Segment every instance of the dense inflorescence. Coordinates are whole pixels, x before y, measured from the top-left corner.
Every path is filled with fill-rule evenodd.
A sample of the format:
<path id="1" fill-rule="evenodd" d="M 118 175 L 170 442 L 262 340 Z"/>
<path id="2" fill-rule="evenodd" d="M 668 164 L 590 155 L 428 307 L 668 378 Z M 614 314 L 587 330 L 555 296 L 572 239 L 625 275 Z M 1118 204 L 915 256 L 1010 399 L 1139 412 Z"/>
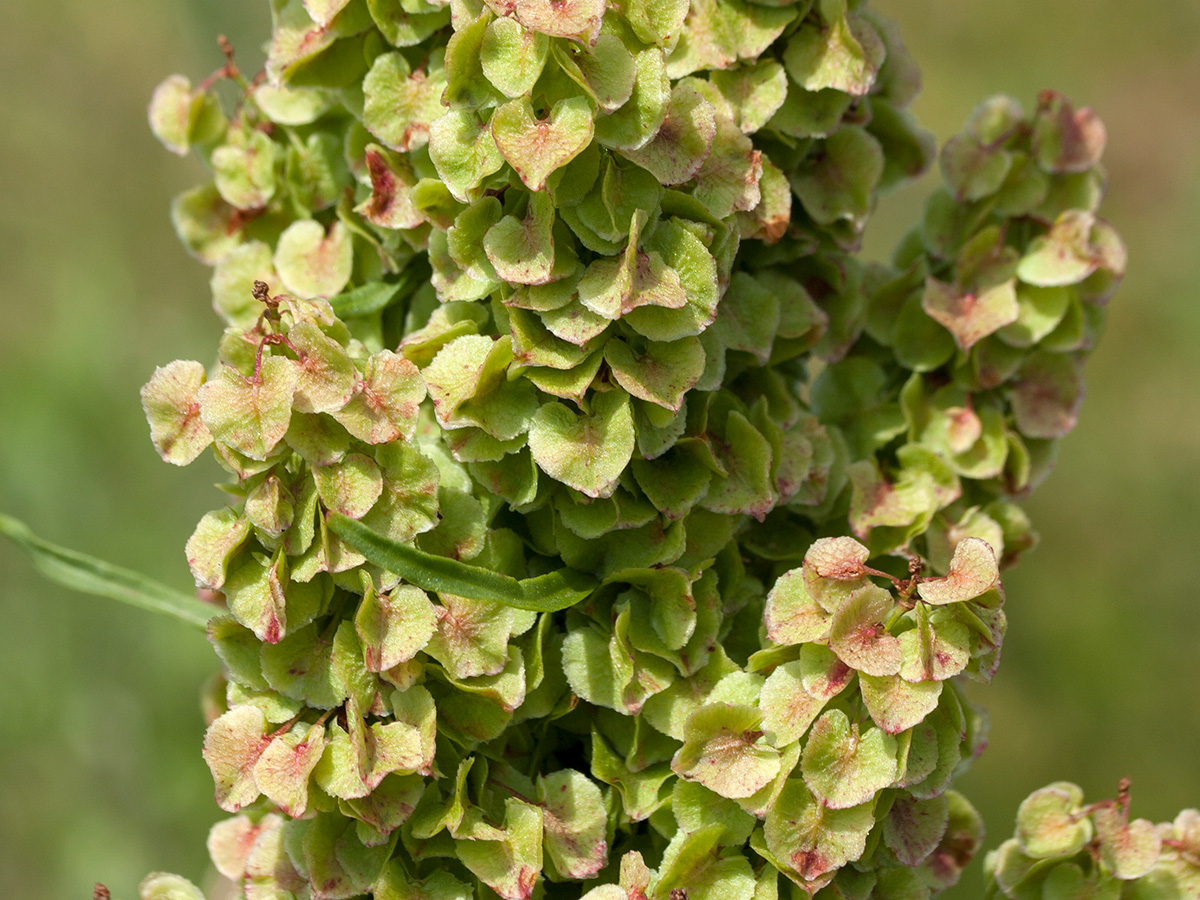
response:
<path id="1" fill-rule="evenodd" d="M 172 76 L 155 91 L 150 123 L 170 150 L 200 153 L 215 177 L 177 199 L 172 215 L 185 246 L 213 269 L 214 307 L 227 325 L 215 367 L 180 360 L 158 370 L 142 392 L 154 442 L 164 460 L 185 465 L 209 447 L 232 476 L 228 505 L 203 517 L 186 549 L 195 582 L 226 605 L 208 629 L 224 668 L 203 749 L 229 820 L 212 830 L 211 857 L 248 899 L 571 896 L 602 900 L 774 900 L 783 885 L 825 898 L 925 898 L 953 883 L 982 840 L 980 817 L 950 781 L 983 746 L 985 726 L 957 682 L 993 676 L 1005 628 L 999 573 L 1035 541 L 1017 500 L 1043 476 L 1082 399 L 1081 367 L 1125 262 L 1118 237 L 1097 215 L 1104 130 L 1093 115 L 1048 92 L 1030 115 L 1008 98 L 986 102 L 938 157 L 946 183 L 888 266 L 855 257 L 877 194 L 931 165 L 934 146 L 906 110 L 920 79 L 893 26 L 859 2 L 518 0 L 276 0 L 265 74 L 247 82 L 231 60 L 218 74 L 237 85 L 236 107 L 224 113 L 213 86 Z M 149 898 L 191 896 L 183 882 L 156 875 L 143 890 Z"/>

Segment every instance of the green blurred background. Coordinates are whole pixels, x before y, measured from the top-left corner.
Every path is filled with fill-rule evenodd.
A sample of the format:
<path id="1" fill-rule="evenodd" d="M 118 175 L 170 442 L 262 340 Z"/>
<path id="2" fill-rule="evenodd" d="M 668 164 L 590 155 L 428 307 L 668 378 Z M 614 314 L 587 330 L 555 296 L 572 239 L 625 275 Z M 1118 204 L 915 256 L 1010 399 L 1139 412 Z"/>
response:
<path id="1" fill-rule="evenodd" d="M 917 114 L 942 140 L 953 132 L 977 100 L 1004 91 L 1031 105 L 1039 89 L 1054 86 L 1100 111 L 1108 125 L 1111 192 L 1106 214 L 1125 233 L 1131 272 L 1112 309 L 1109 331 L 1089 367 L 1090 394 L 1080 425 L 1063 446 L 1058 469 L 1029 505 L 1044 542 L 1007 581 L 1011 628 L 1001 672 L 993 686 L 973 692 L 993 717 L 992 746 L 960 784 L 985 814 L 993 845 L 1009 833 L 1018 799 L 1054 778 L 1078 781 L 1094 799 L 1113 794 L 1118 777 L 1133 777 L 1135 814 L 1159 820 L 1200 801 L 1200 625 L 1194 584 L 1200 544 L 1200 7 L 1194 0 L 1017 0 L 986 4 L 933 0 L 874 0 L 898 20 L 927 77 Z M 257 68 L 269 22 L 264 0 L 6 1 L 0 48 L 0 507 L 50 538 L 185 586 L 182 546 L 198 516 L 221 501 L 210 485 L 222 476 L 210 460 L 179 471 L 159 462 L 148 439 L 136 392 L 156 366 L 176 358 L 210 359 L 220 329 L 208 308 L 207 271 L 178 247 L 166 216 L 169 197 L 204 178 L 198 164 L 166 154 L 146 130 L 144 106 L 157 80 L 176 70 L 198 81 L 221 63 L 214 36 L 229 34 L 246 69 Z M 44 900 L 88 897 L 97 879 L 129 899 L 146 871 L 166 868 L 200 881 L 206 874 L 205 834 L 217 815 L 200 750 L 203 727 L 197 698 L 215 663 L 204 640 L 184 627 L 47 586 L 11 547 L 0 543 L 0 896 Z M 887 198 L 869 235 L 868 252 L 881 257 L 914 215 L 932 182 L 928 179 Z M 949 897 L 979 897 L 979 862 Z"/>

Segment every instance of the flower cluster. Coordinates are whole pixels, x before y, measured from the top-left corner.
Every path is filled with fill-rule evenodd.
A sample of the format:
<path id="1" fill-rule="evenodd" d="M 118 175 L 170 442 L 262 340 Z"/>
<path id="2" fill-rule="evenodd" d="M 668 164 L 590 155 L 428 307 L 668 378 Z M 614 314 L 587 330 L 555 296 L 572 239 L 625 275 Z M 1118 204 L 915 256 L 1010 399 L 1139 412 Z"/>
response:
<path id="1" fill-rule="evenodd" d="M 211 88 L 172 76 L 155 91 L 150 124 L 170 150 L 198 150 L 215 177 L 176 200 L 172 215 L 185 246 L 213 267 L 214 306 L 227 325 L 215 368 L 180 360 L 158 370 L 142 392 L 154 444 L 166 461 L 185 465 L 210 446 L 232 477 L 229 505 L 204 517 L 186 548 L 196 584 L 224 601 L 208 632 L 226 671 L 203 747 L 227 820 L 211 832 L 212 860 L 249 900 L 580 895 L 596 900 L 774 900 L 786 878 L 805 894 L 831 898 L 925 898 L 954 882 L 981 842 L 981 821 L 950 780 L 983 745 L 983 724 L 956 681 L 993 676 L 1005 628 L 999 572 L 1035 539 L 1015 500 L 1037 482 L 1078 411 L 1081 365 L 1125 261 L 1118 238 L 1100 219 L 1102 126 L 1051 94 L 1028 116 L 1008 99 L 985 104 L 939 157 L 947 183 L 888 267 L 855 258 L 876 195 L 933 163 L 934 146 L 905 110 L 919 77 L 892 25 L 857 1 L 684 0 L 278 0 L 265 75 L 248 82 L 228 63 L 240 97 L 228 116 Z M 148 900 L 193 897 L 187 885 L 162 875 L 143 888 Z"/>
<path id="2" fill-rule="evenodd" d="M 987 855 L 988 898 L 1055 897 L 1089 897 L 1137 900 L 1177 900 L 1200 895 L 1200 813 L 1193 809 L 1183 810 L 1173 822 L 1156 825 L 1144 819 L 1129 820 L 1128 783 L 1123 784 L 1119 799 L 1084 805 L 1083 791 L 1073 783 L 1057 782 L 1034 792 L 1019 806 L 1015 836 Z"/>

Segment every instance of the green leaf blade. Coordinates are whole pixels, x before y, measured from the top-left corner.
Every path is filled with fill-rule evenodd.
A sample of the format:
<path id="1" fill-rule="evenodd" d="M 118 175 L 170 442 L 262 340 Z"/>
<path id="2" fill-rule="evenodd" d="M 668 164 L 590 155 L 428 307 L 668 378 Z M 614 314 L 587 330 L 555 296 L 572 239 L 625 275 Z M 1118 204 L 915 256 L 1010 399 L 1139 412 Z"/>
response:
<path id="1" fill-rule="evenodd" d="M 149 611 L 167 615 L 203 630 L 217 610 L 197 598 L 161 584 L 141 574 L 53 544 L 38 537 L 22 522 L 0 513 L 0 533 L 15 543 L 30 557 L 38 571 L 51 581 L 80 592 L 106 597 Z"/>
<path id="2" fill-rule="evenodd" d="M 580 602 L 600 585 L 596 580 L 583 572 L 568 568 L 520 581 L 509 576 L 422 551 L 414 547 L 389 540 L 366 526 L 339 513 L 331 513 L 327 520 L 328 528 L 361 553 L 370 561 L 426 590 L 479 600 L 488 600 L 516 608 L 540 612 L 559 611 Z"/>

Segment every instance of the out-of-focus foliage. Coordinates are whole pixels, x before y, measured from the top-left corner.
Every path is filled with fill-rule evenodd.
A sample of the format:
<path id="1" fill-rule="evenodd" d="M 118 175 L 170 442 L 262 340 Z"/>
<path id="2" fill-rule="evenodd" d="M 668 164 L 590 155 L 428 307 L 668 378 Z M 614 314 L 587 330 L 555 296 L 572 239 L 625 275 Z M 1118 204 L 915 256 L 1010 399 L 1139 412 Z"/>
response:
<path id="1" fill-rule="evenodd" d="M 1161 268 L 1133 272 L 1090 375 L 1094 397 L 1034 515 L 1049 547 L 1008 580 L 1014 629 L 1003 673 L 987 698 L 997 729 L 970 788 L 979 797 L 985 770 L 995 778 L 1000 813 L 984 809 L 994 833 L 1006 833 L 1018 798 L 1054 775 L 1074 778 L 1098 796 L 1118 773 L 1135 775 L 1141 814 L 1161 819 L 1173 814 L 1178 795 L 1197 796 L 1190 763 L 1198 729 L 1194 710 L 1171 699 L 1195 681 L 1195 624 L 1183 590 L 1195 526 L 1197 432 L 1194 413 L 1196 315 L 1185 266 L 1197 217 L 1195 134 L 1187 135 L 1188 69 L 1167 55 L 1197 29 L 1186 8 L 1128 11 L 1115 3 L 1106 20 L 1093 4 L 1075 4 L 1079 23 L 1018 2 L 1004 8 L 1010 34 L 984 19 L 931 2 L 893 9 L 927 75 L 921 117 L 942 136 L 953 132 L 976 97 L 1000 88 L 1023 98 L 1051 84 L 1102 110 L 1109 123 L 1114 206 L 1107 212 L 1125 231 L 1134 260 L 1161 260 Z M 144 135 L 142 99 L 163 70 L 204 71 L 220 62 L 211 48 L 181 49 L 177 41 L 229 30 L 244 58 L 255 54 L 229 23 L 195 19 L 169 4 L 114 4 L 102 12 L 78 2 L 54 17 L 21 3 L 3 38 L 0 152 L 8 186 L 2 272 L 6 329 L 0 335 L 0 504 L 34 522 L 42 533 L 177 582 L 186 579 L 178 552 L 216 468 L 192 472 L 192 482 L 160 466 L 145 446 L 134 392 L 154 363 L 173 357 L 207 357 L 216 329 L 206 311 L 204 273 L 182 255 L 165 225 L 165 199 L 192 181 Z M 0 659 L 5 690 L 0 755 L 5 790 L 0 805 L 5 852 L 0 887 L 26 897 L 79 896 L 98 878 L 127 893 L 147 868 L 175 869 L 199 877 L 211 786 L 196 754 L 202 723 L 191 693 L 211 666 L 208 647 L 170 626 L 83 605 L 38 584 L 4 547 L 8 649 Z M 233 14 L 233 4 L 214 4 L 207 12 Z M 1088 84 L 1070 78 L 1073 71 L 1102 79 Z M 261 34 L 266 23 L 250 23 L 241 34 Z"/>

